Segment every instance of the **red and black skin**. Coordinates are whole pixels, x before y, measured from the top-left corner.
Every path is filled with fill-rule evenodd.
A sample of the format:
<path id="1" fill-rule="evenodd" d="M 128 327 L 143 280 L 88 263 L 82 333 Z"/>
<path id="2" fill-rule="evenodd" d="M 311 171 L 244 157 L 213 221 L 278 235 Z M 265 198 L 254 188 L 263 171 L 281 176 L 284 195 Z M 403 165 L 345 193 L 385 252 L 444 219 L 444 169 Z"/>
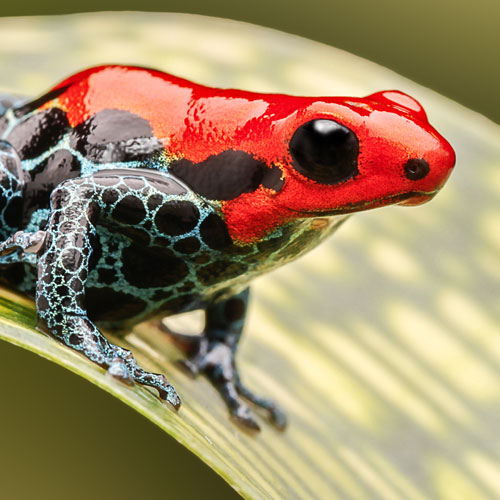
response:
<path id="1" fill-rule="evenodd" d="M 240 381 L 234 359 L 244 320 L 250 279 L 300 256 L 334 231 L 349 213 L 392 204 L 417 205 L 431 199 L 447 180 L 456 158 L 450 145 L 429 123 L 421 105 L 411 97 L 398 91 L 379 92 L 366 97 L 304 97 L 205 87 L 152 69 L 121 66 L 100 66 L 72 75 L 40 98 L 27 102 L 0 100 L 0 231 L 4 241 L 0 246 L 1 279 L 7 284 L 36 295 L 39 324 L 62 342 L 108 369 L 112 375 L 128 383 L 136 382 L 157 388 L 161 397 L 177 408 L 181 401 L 164 376 L 141 370 L 130 352 L 109 343 L 95 325 L 125 329 L 140 321 L 200 308 L 207 312 L 204 335 L 190 342 L 180 334 L 174 336 L 190 355 L 183 365 L 192 373 L 204 372 L 218 389 L 236 421 L 256 430 L 259 426 L 241 397 L 266 410 L 272 422 L 282 429 L 286 416 L 272 401 L 255 396 Z"/>

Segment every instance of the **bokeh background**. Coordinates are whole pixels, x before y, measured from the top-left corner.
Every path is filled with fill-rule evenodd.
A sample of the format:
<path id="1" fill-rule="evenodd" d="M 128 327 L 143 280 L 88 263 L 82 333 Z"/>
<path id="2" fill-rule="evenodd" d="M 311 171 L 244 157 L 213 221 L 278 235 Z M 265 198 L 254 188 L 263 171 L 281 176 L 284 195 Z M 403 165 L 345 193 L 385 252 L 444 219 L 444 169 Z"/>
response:
<path id="1" fill-rule="evenodd" d="M 198 498 L 239 498 L 228 486 L 198 460 L 138 414 L 76 376 L 34 355 L 3 343 L 0 352 L 0 381 L 1 408 L 2 442 L 0 446 L 0 479 L 2 483 L 2 498 L 73 499 Z M 185 12 L 232 18 L 272 27 L 336 46 L 384 65 L 500 122 L 500 106 L 498 95 L 500 68 L 498 63 L 500 4 L 497 0 L 478 0 L 474 3 L 447 0 L 414 2 L 393 0 L 340 2 L 315 0 L 304 2 L 288 1 L 218 2 L 184 1 L 157 2 L 144 0 L 139 4 L 129 1 L 111 2 L 91 0 L 79 5 L 50 1 L 38 4 L 28 2 L 1 4 L 0 15 L 33 15 L 105 10 L 139 10 Z"/>
<path id="2" fill-rule="evenodd" d="M 53 14 L 110 10 L 132 10 L 194 13 L 246 21 L 296 34 L 346 50 L 388 67 L 417 82 L 433 89 L 491 118 L 500 123 L 500 66 L 499 62 L 500 40 L 500 2 L 496 0 L 421 0 L 417 1 L 405 0 L 270 0 L 165 0 L 87 0 L 83 2 L 62 2 L 58 0 L 35 1 L 27 0 L 21 2 L 1 2 L 0 15 L 7 16 Z"/>

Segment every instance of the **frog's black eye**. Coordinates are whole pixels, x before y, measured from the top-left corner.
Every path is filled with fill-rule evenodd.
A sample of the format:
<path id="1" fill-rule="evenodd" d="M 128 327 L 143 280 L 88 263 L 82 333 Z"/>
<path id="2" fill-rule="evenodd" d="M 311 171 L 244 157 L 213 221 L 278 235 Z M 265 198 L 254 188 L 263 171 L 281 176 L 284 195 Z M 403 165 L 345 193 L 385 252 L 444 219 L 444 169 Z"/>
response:
<path id="1" fill-rule="evenodd" d="M 297 129 L 290 142 L 290 152 L 293 159 L 293 165 L 296 170 L 308 178 L 324 184 L 336 184 L 347 180 L 358 173 L 357 160 L 359 149 L 359 143 L 355 134 L 348 128 L 332 120 L 322 119 L 317 119 L 304 124 Z"/>
<path id="2" fill-rule="evenodd" d="M 418 180 L 422 179 L 429 173 L 430 169 L 429 165 L 426 160 L 422 159 L 411 159 L 407 161 L 404 167 L 406 177 L 411 180 Z"/>

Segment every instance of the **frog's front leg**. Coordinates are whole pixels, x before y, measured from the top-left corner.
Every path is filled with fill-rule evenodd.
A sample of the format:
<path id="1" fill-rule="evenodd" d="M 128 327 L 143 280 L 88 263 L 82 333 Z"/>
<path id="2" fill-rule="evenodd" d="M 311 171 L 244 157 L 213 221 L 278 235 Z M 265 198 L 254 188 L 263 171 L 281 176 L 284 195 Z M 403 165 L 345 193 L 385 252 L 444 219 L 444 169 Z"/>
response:
<path id="1" fill-rule="evenodd" d="M 46 235 L 43 247 L 40 251 L 37 265 L 38 273 L 36 300 L 39 319 L 52 335 L 68 346 L 80 352 L 96 363 L 107 368 L 109 374 L 127 383 L 137 382 L 157 389 L 161 398 L 178 408 L 181 400 L 163 375 L 150 373 L 140 368 L 131 352 L 110 343 L 90 320 L 87 315 L 85 300 L 85 289 L 87 280 L 89 261 L 92 251 L 92 241 L 96 234 L 95 223 L 107 207 L 97 204 L 105 188 L 89 177 L 64 182 L 54 192 L 51 198 L 51 215 L 45 231 Z M 29 250 L 31 242 L 27 242 Z"/>
<path id="2" fill-rule="evenodd" d="M 201 337 L 187 336 L 169 332 L 173 338 L 183 345 L 189 356 L 186 360 L 180 361 L 181 366 L 194 376 L 201 372 L 205 374 L 221 394 L 233 417 L 236 421 L 252 429 L 259 430 L 259 426 L 252 415 L 247 405 L 242 401 L 241 396 L 267 412 L 271 421 L 276 427 L 283 429 L 286 425 L 286 416 L 273 401 L 257 396 L 242 383 L 236 366 L 235 357 L 236 352 L 243 328 L 249 295 L 249 288 L 225 300 L 218 301 L 208 305 L 205 312 L 206 318 L 204 332 Z"/>

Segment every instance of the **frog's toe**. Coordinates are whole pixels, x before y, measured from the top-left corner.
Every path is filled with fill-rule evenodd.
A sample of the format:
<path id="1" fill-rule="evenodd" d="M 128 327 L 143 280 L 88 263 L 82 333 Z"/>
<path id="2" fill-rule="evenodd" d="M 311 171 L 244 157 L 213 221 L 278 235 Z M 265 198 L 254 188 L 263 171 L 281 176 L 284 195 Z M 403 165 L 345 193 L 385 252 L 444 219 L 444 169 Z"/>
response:
<path id="1" fill-rule="evenodd" d="M 278 430 L 285 430 L 287 423 L 287 418 L 285 413 L 281 409 L 273 400 L 261 397 L 256 395 L 238 380 L 236 384 L 236 388 L 238 393 L 247 400 L 254 404 L 256 406 L 263 409 L 268 415 L 270 421 Z"/>
<path id="2" fill-rule="evenodd" d="M 231 416 L 234 421 L 238 424 L 242 426 L 247 430 L 258 432 L 260 431 L 260 427 L 247 406 L 241 403 L 237 408 L 231 410 Z"/>
<path id="3" fill-rule="evenodd" d="M 276 408 L 270 411 L 270 418 L 272 423 L 276 428 L 280 430 L 284 430 L 286 428 L 287 424 L 287 418 L 285 413 L 278 407 L 276 407 Z"/>
<path id="4" fill-rule="evenodd" d="M 134 378 L 137 383 L 155 388 L 158 392 L 161 399 L 171 405 L 176 410 L 178 410 L 181 404 L 181 400 L 173 386 L 168 381 L 164 375 L 147 372 L 140 368 L 136 368 L 134 374 Z"/>
<path id="5" fill-rule="evenodd" d="M 111 376 L 127 384 L 131 385 L 135 382 L 142 385 L 152 387 L 158 391 L 160 399 L 170 404 L 177 411 L 181 404 L 180 398 L 174 388 L 163 374 L 150 373 L 139 366 L 135 358 L 131 352 L 120 347 L 110 345 L 112 352 L 107 361 L 108 369 L 107 373 Z"/>
<path id="6" fill-rule="evenodd" d="M 159 390 L 160 398 L 167 403 L 173 407 L 176 411 L 180 408 L 181 404 L 181 400 L 179 396 L 174 388 L 167 380 L 163 375 L 158 375 L 164 379 L 163 386 L 164 384 L 165 389 Z"/>

